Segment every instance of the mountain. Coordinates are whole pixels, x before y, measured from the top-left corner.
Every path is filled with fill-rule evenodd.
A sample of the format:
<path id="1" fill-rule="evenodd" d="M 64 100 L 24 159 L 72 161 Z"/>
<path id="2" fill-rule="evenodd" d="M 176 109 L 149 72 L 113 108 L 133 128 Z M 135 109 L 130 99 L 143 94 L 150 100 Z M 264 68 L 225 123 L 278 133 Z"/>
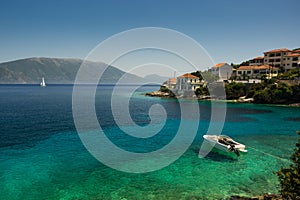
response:
<path id="1" fill-rule="evenodd" d="M 145 81 L 149 82 L 150 83 L 157 83 L 161 84 L 165 82 L 169 79 L 168 77 L 164 77 L 156 74 L 150 74 L 152 75 L 148 75 L 144 77 Z"/>
<path id="2" fill-rule="evenodd" d="M 83 60 L 77 59 L 48 58 L 39 58 L 35 57 L 31 58 L 22 59 L 10 62 L 0 63 L 0 84 L 35 84 L 40 83 L 42 77 L 45 77 L 46 83 L 59 84 L 74 83 L 75 78 L 78 70 L 83 62 Z M 137 76 L 132 74 L 126 73 L 112 66 L 108 66 L 106 70 L 104 71 L 100 82 L 103 83 L 114 83 L 118 82 L 119 78 L 126 74 L 122 83 L 139 83 L 143 81 L 143 78 Z M 88 61 L 84 63 L 93 69 L 100 70 L 104 70 L 106 66 L 104 63 L 98 62 L 92 62 Z M 89 75 L 95 78 L 96 74 L 92 72 Z"/>

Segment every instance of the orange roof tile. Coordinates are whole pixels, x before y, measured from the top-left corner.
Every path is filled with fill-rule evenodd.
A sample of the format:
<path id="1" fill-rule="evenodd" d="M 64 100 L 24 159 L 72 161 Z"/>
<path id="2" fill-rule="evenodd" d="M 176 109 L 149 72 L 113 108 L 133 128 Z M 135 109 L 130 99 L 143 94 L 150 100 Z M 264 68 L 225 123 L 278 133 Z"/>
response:
<path id="1" fill-rule="evenodd" d="M 283 52 L 290 52 L 292 51 L 286 48 L 282 48 L 280 49 L 276 49 L 265 52 L 264 53 L 264 54 L 269 53 Z"/>
<path id="2" fill-rule="evenodd" d="M 293 50 L 292 53 L 300 53 L 300 49 L 296 50 Z"/>
<path id="3" fill-rule="evenodd" d="M 241 66 L 236 70 L 253 70 L 251 69 L 255 70 L 259 70 L 268 69 L 273 68 L 271 69 L 275 70 L 273 69 L 278 70 L 278 68 L 267 65 L 261 65 L 259 66 Z"/>
<path id="4" fill-rule="evenodd" d="M 227 63 L 219 63 L 214 66 L 213 67 L 217 68 L 221 67 L 225 64 Z"/>
<path id="5" fill-rule="evenodd" d="M 198 77 L 193 75 L 189 73 L 179 76 L 181 78 L 198 78 Z"/>
<path id="6" fill-rule="evenodd" d="M 290 53 L 286 56 L 289 57 L 300 57 L 300 52 L 298 53 Z"/>
<path id="7" fill-rule="evenodd" d="M 260 60 L 265 58 L 263 56 L 259 56 L 257 57 L 256 57 L 250 60 L 255 60 L 260 59 Z"/>
<path id="8" fill-rule="evenodd" d="M 176 84 L 177 80 L 176 78 L 171 78 L 167 81 L 171 84 Z"/>

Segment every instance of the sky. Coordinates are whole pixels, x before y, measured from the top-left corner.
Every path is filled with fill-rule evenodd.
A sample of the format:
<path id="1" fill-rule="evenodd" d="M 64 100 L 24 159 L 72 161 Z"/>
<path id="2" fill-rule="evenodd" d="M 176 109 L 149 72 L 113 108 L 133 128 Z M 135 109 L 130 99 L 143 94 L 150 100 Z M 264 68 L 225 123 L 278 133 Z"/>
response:
<path id="1" fill-rule="evenodd" d="M 161 27 L 176 30 L 194 39 L 209 53 L 214 62 L 238 63 L 254 57 L 263 55 L 263 51 L 279 48 L 287 48 L 291 49 L 300 47 L 300 23 L 299 18 L 300 0 L 253 0 L 249 1 L 231 0 L 189 0 L 185 1 L 169 0 L 118 0 L 97 1 L 71 0 L 29 0 L 23 1 L 9 0 L 1 0 L 0 5 L 0 62 L 9 61 L 29 57 L 43 57 L 84 58 L 101 42 L 115 34 L 134 28 L 149 27 Z"/>

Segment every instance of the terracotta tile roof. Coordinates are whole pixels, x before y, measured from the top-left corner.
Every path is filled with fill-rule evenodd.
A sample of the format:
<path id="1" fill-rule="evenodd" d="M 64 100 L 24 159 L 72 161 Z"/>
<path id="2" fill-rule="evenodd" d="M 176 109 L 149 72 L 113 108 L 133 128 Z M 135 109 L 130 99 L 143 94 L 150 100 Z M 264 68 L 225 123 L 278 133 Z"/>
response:
<path id="1" fill-rule="evenodd" d="M 286 56 L 289 57 L 300 57 L 300 52 L 298 53 L 290 53 Z"/>
<path id="2" fill-rule="evenodd" d="M 170 78 L 168 81 L 168 83 L 172 84 L 176 84 L 177 80 L 176 78 Z"/>
<path id="3" fill-rule="evenodd" d="M 214 66 L 213 67 L 213 68 L 217 68 L 221 67 L 227 63 L 219 63 Z"/>
<path id="4" fill-rule="evenodd" d="M 179 76 L 181 78 L 194 78 L 195 79 L 199 77 L 193 75 L 189 73 Z"/>
<path id="5" fill-rule="evenodd" d="M 292 53 L 300 53 L 300 49 L 292 51 Z"/>
<path id="6" fill-rule="evenodd" d="M 241 66 L 236 70 L 253 70 L 251 69 L 255 70 L 259 70 L 268 69 L 272 68 L 274 70 L 278 70 L 278 68 L 269 66 L 270 65 L 262 65 L 258 66 Z"/>
<path id="7" fill-rule="evenodd" d="M 262 56 L 258 56 L 260 57 L 256 57 L 250 60 L 256 60 L 260 59 L 260 60 L 265 58 Z"/>
<path id="8" fill-rule="evenodd" d="M 290 52 L 292 51 L 286 48 L 282 48 L 280 49 L 276 49 L 265 52 L 264 53 L 264 54 L 268 53 L 272 53 L 283 52 Z"/>

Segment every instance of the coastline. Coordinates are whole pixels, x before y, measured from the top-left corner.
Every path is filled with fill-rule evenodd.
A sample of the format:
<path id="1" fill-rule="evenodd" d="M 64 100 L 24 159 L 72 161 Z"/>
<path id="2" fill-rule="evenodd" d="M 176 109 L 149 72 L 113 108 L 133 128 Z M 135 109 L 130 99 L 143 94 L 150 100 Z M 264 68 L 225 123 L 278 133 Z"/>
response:
<path id="1" fill-rule="evenodd" d="M 244 100 L 238 99 L 229 100 L 225 99 L 218 99 L 212 98 L 209 96 L 204 96 L 204 98 L 198 97 L 186 97 L 180 96 L 178 97 L 174 96 L 170 96 L 170 94 L 166 92 L 156 91 L 152 91 L 154 92 L 148 92 L 143 94 L 143 95 L 153 97 L 165 98 L 180 99 L 184 99 L 202 101 L 211 101 L 218 102 L 237 103 L 249 104 L 262 105 L 272 106 L 289 107 L 300 107 L 300 103 L 284 104 L 280 104 L 254 103 L 253 100 L 251 101 L 247 99 Z"/>

